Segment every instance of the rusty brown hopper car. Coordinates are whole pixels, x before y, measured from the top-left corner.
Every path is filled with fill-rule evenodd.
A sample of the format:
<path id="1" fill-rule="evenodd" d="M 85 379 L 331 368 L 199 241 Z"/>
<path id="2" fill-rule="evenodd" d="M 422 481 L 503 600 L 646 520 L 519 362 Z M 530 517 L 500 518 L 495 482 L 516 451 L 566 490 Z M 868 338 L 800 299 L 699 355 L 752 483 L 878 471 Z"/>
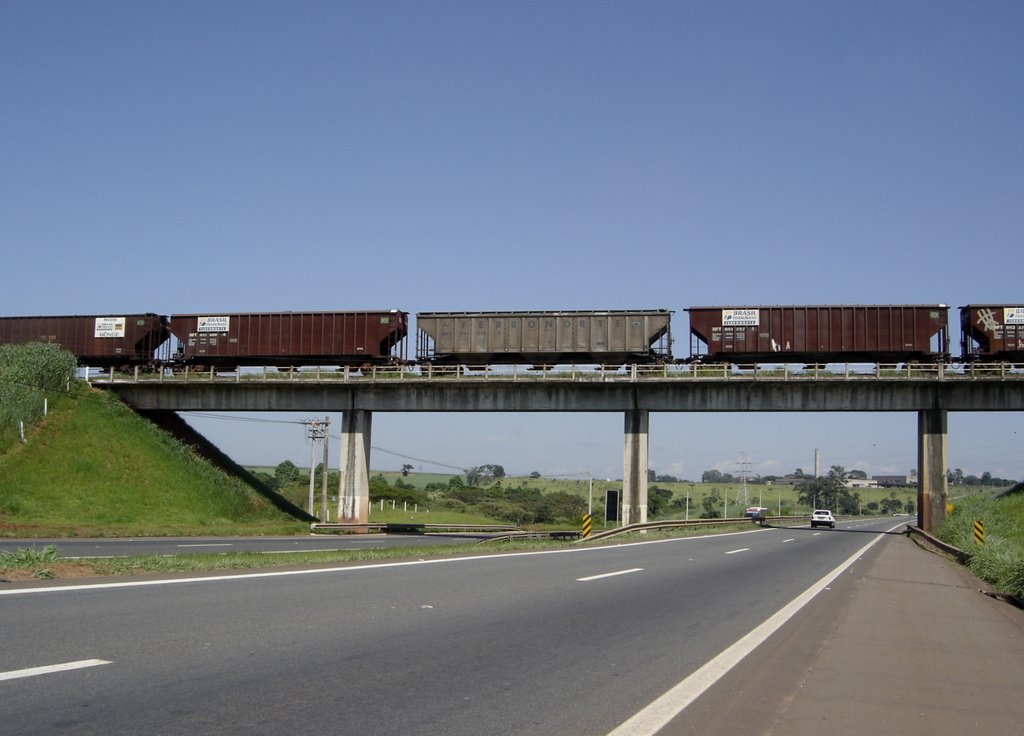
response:
<path id="1" fill-rule="evenodd" d="M 548 365 L 561 364 L 591 364 L 620 365 L 624 363 L 647 363 L 671 360 L 670 309 L 650 310 L 467 312 L 433 312 L 417 314 L 417 358 L 424 361 L 464 365 L 508 364 Z"/>
<path id="2" fill-rule="evenodd" d="M 235 313 L 171 314 L 171 331 L 179 342 L 179 360 L 188 365 L 227 367 L 243 366 L 370 365 L 393 363 L 404 359 L 403 351 L 408 327 L 408 314 L 399 310 L 380 311 Z"/>
<path id="3" fill-rule="evenodd" d="M 897 362 L 930 360 L 948 357 L 948 306 L 939 305 L 847 305 L 805 306 L 693 307 L 688 308 L 691 334 L 691 361 L 726 362 L 741 364 L 766 363 Z"/>
<path id="4" fill-rule="evenodd" d="M 965 360 L 986 360 L 1024 363 L 1024 306 L 988 305 L 968 305 L 960 308 L 961 326 L 961 357 Z"/>
<path id="5" fill-rule="evenodd" d="M 0 343 L 22 344 L 31 342 L 52 343 L 74 354 L 82 366 L 106 368 L 153 364 L 159 349 L 169 338 L 167 318 L 153 313 L 143 314 L 4 317 L 0 319 Z"/>

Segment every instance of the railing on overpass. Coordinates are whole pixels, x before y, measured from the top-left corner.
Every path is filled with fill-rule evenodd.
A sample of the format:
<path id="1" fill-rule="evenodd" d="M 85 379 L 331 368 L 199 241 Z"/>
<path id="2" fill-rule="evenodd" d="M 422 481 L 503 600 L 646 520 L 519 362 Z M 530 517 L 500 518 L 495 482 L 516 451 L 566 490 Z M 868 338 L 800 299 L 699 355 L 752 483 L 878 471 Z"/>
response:
<path id="1" fill-rule="evenodd" d="M 148 372 L 137 367 L 131 372 L 120 372 L 113 369 L 99 373 L 83 368 L 87 380 L 94 383 L 262 383 L 285 382 L 345 383 L 442 382 L 608 382 L 675 381 L 987 381 L 1024 380 L 1024 369 L 1009 363 L 985 363 L 953 364 L 945 363 L 863 364 L 847 363 L 810 366 L 787 364 L 768 365 L 636 364 L 618 367 L 586 366 L 440 366 L 340 368 L 311 367 L 298 369 L 284 368 L 183 369 Z"/>

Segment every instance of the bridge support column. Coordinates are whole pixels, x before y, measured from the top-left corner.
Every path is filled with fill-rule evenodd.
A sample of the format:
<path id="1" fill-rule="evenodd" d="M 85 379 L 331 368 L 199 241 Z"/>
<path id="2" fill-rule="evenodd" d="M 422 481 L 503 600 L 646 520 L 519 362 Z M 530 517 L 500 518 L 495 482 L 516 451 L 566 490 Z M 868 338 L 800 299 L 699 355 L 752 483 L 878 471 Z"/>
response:
<path id="1" fill-rule="evenodd" d="M 649 410 L 626 410 L 625 417 L 625 438 L 623 480 L 622 525 L 647 522 L 648 480 L 648 452 Z"/>
<path id="2" fill-rule="evenodd" d="M 918 526 L 931 534 L 944 520 L 948 486 L 947 476 L 948 454 L 947 412 L 943 410 L 923 410 L 918 412 L 918 493 L 917 504 Z"/>
<path id="3" fill-rule="evenodd" d="M 342 412 L 340 464 L 339 502 L 337 518 L 339 522 L 368 523 L 369 501 L 369 480 L 372 412 L 364 410 L 351 410 Z"/>

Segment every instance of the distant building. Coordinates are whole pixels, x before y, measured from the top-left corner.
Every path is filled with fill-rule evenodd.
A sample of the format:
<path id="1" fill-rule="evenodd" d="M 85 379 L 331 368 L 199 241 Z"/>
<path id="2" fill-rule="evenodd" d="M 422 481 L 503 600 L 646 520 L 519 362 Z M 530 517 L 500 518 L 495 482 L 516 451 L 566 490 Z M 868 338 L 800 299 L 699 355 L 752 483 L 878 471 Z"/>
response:
<path id="1" fill-rule="evenodd" d="M 874 478 L 870 479 L 848 478 L 844 483 L 845 488 L 876 488 L 880 485 L 878 480 Z"/>
<path id="2" fill-rule="evenodd" d="M 917 474 L 915 472 L 905 475 L 875 475 L 871 478 L 876 482 L 877 486 L 886 487 L 902 487 L 915 486 L 917 483 Z"/>

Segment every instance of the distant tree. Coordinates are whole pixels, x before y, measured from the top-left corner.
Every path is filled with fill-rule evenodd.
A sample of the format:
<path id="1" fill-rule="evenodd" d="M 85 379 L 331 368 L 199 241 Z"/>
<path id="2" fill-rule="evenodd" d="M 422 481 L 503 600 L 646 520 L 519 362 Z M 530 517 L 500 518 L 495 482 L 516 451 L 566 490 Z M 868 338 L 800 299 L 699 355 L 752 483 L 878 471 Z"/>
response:
<path id="1" fill-rule="evenodd" d="M 658 475 L 655 479 L 656 482 L 667 483 L 678 483 L 679 479 L 671 475 Z"/>
<path id="2" fill-rule="evenodd" d="M 403 464 L 401 468 L 401 472 L 403 476 L 408 476 L 409 472 L 414 469 L 414 466 L 409 464 Z"/>
<path id="3" fill-rule="evenodd" d="M 796 478 L 801 478 L 805 477 L 805 474 L 802 468 L 798 468 L 794 471 L 793 476 Z"/>
<path id="4" fill-rule="evenodd" d="M 856 513 L 857 500 L 844 485 L 847 473 L 843 467 L 838 465 L 831 468 L 828 475 L 807 480 L 801 483 L 798 489 L 798 503 L 814 508 L 835 509 L 843 513 Z M 841 511 L 852 507 L 853 511 Z"/>
<path id="5" fill-rule="evenodd" d="M 426 504 L 427 498 L 425 494 L 408 484 L 399 482 L 394 486 L 390 485 L 382 475 L 378 474 L 372 477 L 369 482 L 369 493 L 371 501 L 386 500 L 398 503 L 407 502 L 414 504 Z"/>
<path id="6" fill-rule="evenodd" d="M 709 519 L 718 518 L 721 516 L 719 509 L 722 503 L 722 499 L 718 494 L 717 489 L 703 498 L 701 502 L 703 510 L 701 514 L 701 518 Z"/>
<path id="7" fill-rule="evenodd" d="M 482 482 L 488 479 L 497 479 L 504 478 L 506 474 L 503 466 L 495 464 L 485 464 L 487 465 L 478 466 L 465 470 L 466 480 L 466 484 L 472 487 L 477 487 Z"/>
<path id="8" fill-rule="evenodd" d="M 278 464 L 275 469 L 273 486 L 276 490 L 280 490 L 297 481 L 299 477 L 299 470 L 289 459 Z"/>
<path id="9" fill-rule="evenodd" d="M 576 522 L 580 521 L 587 508 L 585 499 L 577 495 L 563 492 L 556 492 L 543 495 L 540 508 L 545 514 L 550 516 L 554 522 Z"/>
<path id="10" fill-rule="evenodd" d="M 860 493 L 851 494 L 848 492 L 839 494 L 837 507 L 840 514 L 849 515 L 859 515 L 860 511 Z"/>
<path id="11" fill-rule="evenodd" d="M 716 469 L 711 469 L 703 471 L 701 478 L 701 483 L 720 483 L 722 475 L 721 472 Z"/>
<path id="12" fill-rule="evenodd" d="M 537 471 L 532 471 L 529 477 L 532 479 L 537 479 L 541 477 L 541 474 Z"/>
<path id="13" fill-rule="evenodd" d="M 883 514 L 890 514 L 899 513 L 904 509 L 904 504 L 897 498 L 891 497 L 889 498 L 882 499 L 880 506 Z"/>
<path id="14" fill-rule="evenodd" d="M 659 516 L 670 503 L 673 495 L 672 491 L 654 486 L 648 490 L 648 502 L 647 504 L 649 516 L 654 517 Z"/>
<path id="15" fill-rule="evenodd" d="M 916 506 L 914 500 L 908 500 L 905 506 L 905 510 L 908 515 L 913 515 L 916 511 Z"/>
<path id="16" fill-rule="evenodd" d="M 869 511 L 876 514 L 879 510 L 879 506 L 878 502 L 871 501 L 866 506 Z"/>
<path id="17" fill-rule="evenodd" d="M 851 479 L 857 479 L 866 480 L 868 476 L 866 472 L 862 470 L 857 469 L 853 469 L 847 473 L 847 477 Z"/>

